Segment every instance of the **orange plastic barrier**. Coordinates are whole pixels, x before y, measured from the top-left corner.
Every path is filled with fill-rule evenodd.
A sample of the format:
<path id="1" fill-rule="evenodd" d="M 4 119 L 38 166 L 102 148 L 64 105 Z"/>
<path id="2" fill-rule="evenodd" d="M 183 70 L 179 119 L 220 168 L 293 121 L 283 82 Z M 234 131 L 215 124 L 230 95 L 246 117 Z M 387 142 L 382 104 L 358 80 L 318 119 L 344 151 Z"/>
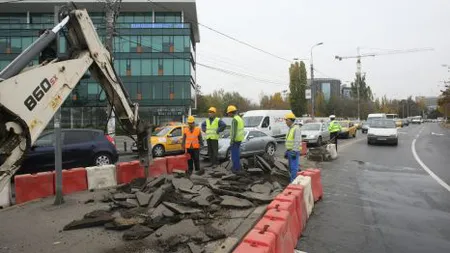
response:
<path id="1" fill-rule="evenodd" d="M 293 221 L 296 219 L 294 215 L 285 210 L 275 209 L 270 209 L 265 213 L 264 217 L 269 218 L 273 220 L 279 220 L 285 222 L 287 225 L 288 230 L 286 236 L 287 237 L 292 241 L 293 248 L 291 249 L 294 249 L 298 240 L 299 227 L 297 223 Z"/>
<path id="2" fill-rule="evenodd" d="M 306 206 L 306 204 L 304 200 L 304 189 L 302 185 L 297 185 L 289 184 L 283 192 L 283 194 L 291 195 L 295 196 L 297 204 L 297 214 L 299 218 L 299 223 L 301 226 L 301 232 L 306 226 L 307 218 L 308 218 Z"/>
<path id="3" fill-rule="evenodd" d="M 276 238 L 275 247 L 275 252 L 280 253 L 293 252 L 295 245 L 293 238 L 291 234 L 289 234 L 289 230 L 287 222 L 284 220 L 273 218 L 264 217 L 253 227 L 258 230 L 262 230 L 267 231 L 274 234 Z"/>
<path id="4" fill-rule="evenodd" d="M 272 210 L 281 211 L 281 210 L 285 211 L 289 213 L 292 219 L 293 220 L 288 223 L 293 226 L 291 230 L 292 230 L 293 238 L 299 238 L 303 229 L 303 225 L 301 219 L 301 217 L 299 217 L 299 212 L 295 208 L 295 207 L 294 203 L 290 202 L 285 202 L 278 200 L 274 200 L 268 205 L 267 210 Z"/>
<path id="5" fill-rule="evenodd" d="M 307 143 L 306 142 L 302 142 L 302 146 L 301 155 L 303 156 L 307 154 Z"/>
<path id="6" fill-rule="evenodd" d="M 137 178 L 141 178 L 145 177 L 144 172 L 144 168 L 140 166 L 139 161 L 130 161 L 132 162 L 127 162 L 119 163 L 116 168 L 117 178 L 118 185 L 119 184 L 123 184 L 131 182 L 133 179 Z"/>
<path id="7" fill-rule="evenodd" d="M 188 160 L 190 159 L 190 155 L 188 154 L 182 154 L 184 155 L 171 156 L 167 157 L 167 172 L 170 174 L 174 173 L 173 172 L 173 170 L 177 170 L 186 171 L 188 170 Z"/>
<path id="8" fill-rule="evenodd" d="M 85 168 L 73 168 L 75 169 L 63 170 L 62 172 L 62 176 L 63 194 L 69 194 L 75 192 L 84 191 L 88 189 L 87 178 L 87 173 Z"/>
<path id="9" fill-rule="evenodd" d="M 55 192 L 54 187 L 54 176 L 53 172 L 45 172 L 41 173 L 33 174 L 18 175 L 14 177 L 15 184 L 16 204 L 20 204 L 31 200 L 45 197 L 54 195 Z"/>
<path id="10" fill-rule="evenodd" d="M 311 177 L 311 183 L 313 194 L 314 201 L 316 202 L 322 198 L 323 196 L 323 189 L 321 179 L 321 173 L 319 169 L 305 169 L 307 170 L 300 171 L 297 175 L 307 176 Z"/>
<path id="11" fill-rule="evenodd" d="M 167 168 L 167 158 L 157 158 L 153 159 L 153 162 L 149 169 L 149 176 L 152 177 L 157 177 L 161 175 L 166 174 L 168 173 Z"/>
<path id="12" fill-rule="evenodd" d="M 276 253 L 275 249 L 276 239 L 275 234 L 271 233 L 264 230 L 260 230 L 252 229 L 246 236 L 237 248 L 232 252 L 237 253 Z"/>

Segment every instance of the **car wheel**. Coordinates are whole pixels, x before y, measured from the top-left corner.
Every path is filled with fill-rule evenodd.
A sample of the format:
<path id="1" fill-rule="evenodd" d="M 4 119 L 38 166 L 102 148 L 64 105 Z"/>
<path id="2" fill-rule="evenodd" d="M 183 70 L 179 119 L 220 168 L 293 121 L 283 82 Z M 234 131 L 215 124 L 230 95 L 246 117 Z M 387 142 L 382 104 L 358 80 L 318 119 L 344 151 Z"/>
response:
<path id="1" fill-rule="evenodd" d="M 367 144 L 370 145 L 372 145 L 372 142 L 369 140 L 367 140 Z"/>
<path id="2" fill-rule="evenodd" d="M 393 145 L 396 146 L 398 146 L 398 140 L 396 140 Z"/>
<path id="3" fill-rule="evenodd" d="M 97 154 L 94 158 L 94 165 L 97 166 L 109 165 L 112 164 L 112 160 L 110 155 L 106 153 L 100 153 L 102 154 Z"/>
<path id="4" fill-rule="evenodd" d="M 163 146 L 161 145 L 156 145 L 153 149 L 153 156 L 157 157 L 161 157 L 164 156 L 165 152 L 165 150 Z"/>
<path id="5" fill-rule="evenodd" d="M 319 136 L 317 142 L 317 146 L 320 146 L 318 147 L 322 146 L 322 138 L 323 137 Z"/>
<path id="6" fill-rule="evenodd" d="M 268 143 L 265 150 L 268 155 L 273 156 L 275 153 L 276 149 L 274 144 L 272 143 Z"/>

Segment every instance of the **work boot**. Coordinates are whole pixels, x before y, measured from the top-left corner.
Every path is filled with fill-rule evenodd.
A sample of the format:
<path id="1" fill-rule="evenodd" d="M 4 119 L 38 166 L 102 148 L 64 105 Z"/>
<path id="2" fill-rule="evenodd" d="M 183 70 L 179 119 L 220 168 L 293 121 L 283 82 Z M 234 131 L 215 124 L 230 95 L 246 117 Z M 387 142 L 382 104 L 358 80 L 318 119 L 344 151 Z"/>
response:
<path id="1" fill-rule="evenodd" d="M 204 175 L 205 174 L 205 170 L 202 168 L 203 169 L 196 170 L 195 173 L 197 175 Z"/>

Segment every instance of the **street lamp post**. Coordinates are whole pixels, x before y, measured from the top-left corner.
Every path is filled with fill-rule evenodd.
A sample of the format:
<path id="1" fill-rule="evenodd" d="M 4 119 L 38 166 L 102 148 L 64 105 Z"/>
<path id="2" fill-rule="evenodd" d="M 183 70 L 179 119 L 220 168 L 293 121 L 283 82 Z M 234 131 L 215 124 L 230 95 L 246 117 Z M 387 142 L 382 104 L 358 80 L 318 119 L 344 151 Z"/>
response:
<path id="1" fill-rule="evenodd" d="M 312 46 L 310 52 L 310 63 L 311 81 L 311 115 L 313 120 L 315 117 L 315 97 L 314 80 L 314 76 L 313 57 L 313 49 L 317 46 L 323 45 L 323 41 Z"/>

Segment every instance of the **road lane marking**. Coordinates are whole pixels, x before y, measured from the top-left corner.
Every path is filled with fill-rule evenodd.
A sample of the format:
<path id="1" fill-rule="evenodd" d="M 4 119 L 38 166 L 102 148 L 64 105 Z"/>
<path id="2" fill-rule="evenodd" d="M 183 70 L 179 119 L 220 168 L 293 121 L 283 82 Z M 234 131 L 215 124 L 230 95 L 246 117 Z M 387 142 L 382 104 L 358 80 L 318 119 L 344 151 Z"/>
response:
<path id="1" fill-rule="evenodd" d="M 338 150 L 346 147 L 355 143 L 366 139 L 367 138 L 359 138 L 361 139 L 354 140 L 350 142 L 346 142 L 345 144 L 341 145 L 338 144 Z"/>
<path id="2" fill-rule="evenodd" d="M 448 191 L 450 192 L 450 186 L 440 178 L 424 164 L 417 154 L 415 146 L 417 138 L 413 140 L 411 147 L 412 152 L 415 159 L 424 170 L 435 180 L 443 187 Z M 419 132 L 419 134 L 421 133 L 423 129 Z"/>
<path id="3" fill-rule="evenodd" d="M 431 135 L 442 136 L 444 136 L 444 134 L 431 132 Z"/>

